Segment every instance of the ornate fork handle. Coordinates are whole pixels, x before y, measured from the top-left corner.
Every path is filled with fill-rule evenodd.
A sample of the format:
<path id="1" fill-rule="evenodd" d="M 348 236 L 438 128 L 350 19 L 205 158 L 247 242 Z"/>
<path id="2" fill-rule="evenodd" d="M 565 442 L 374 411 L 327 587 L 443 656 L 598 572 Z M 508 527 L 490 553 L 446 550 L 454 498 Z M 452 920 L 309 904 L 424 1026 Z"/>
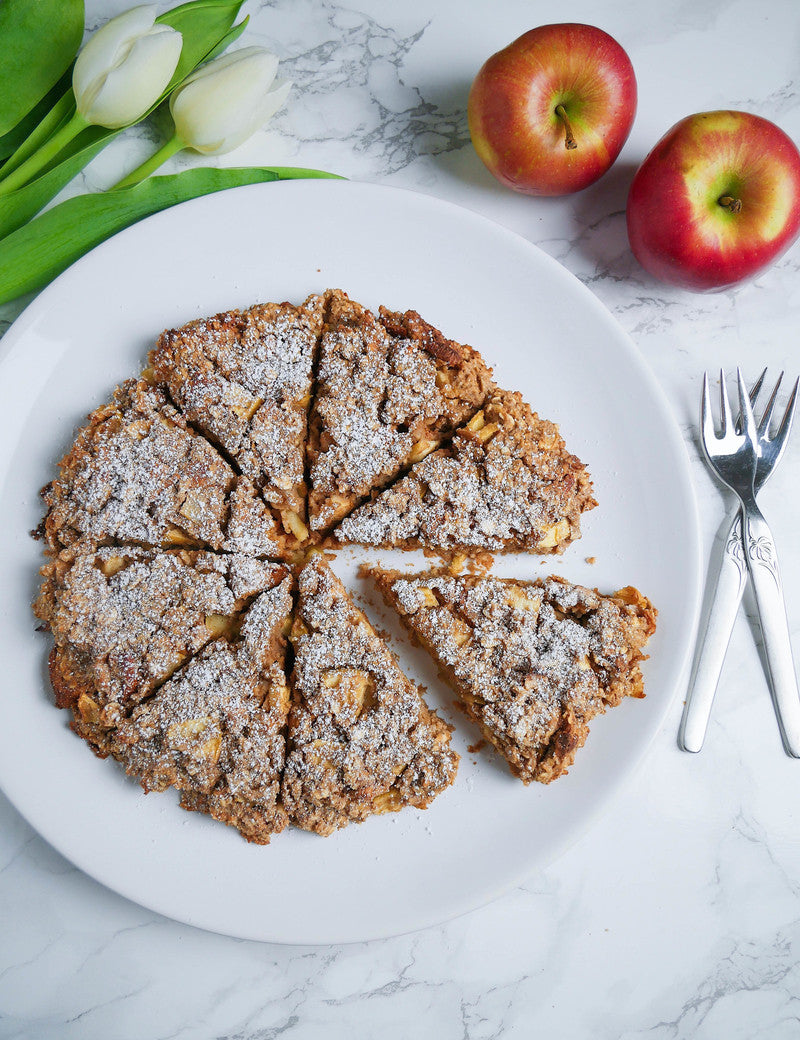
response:
<path id="1" fill-rule="evenodd" d="M 794 666 L 791 643 L 775 544 L 766 521 L 753 499 L 742 500 L 743 538 L 746 559 L 758 607 L 768 669 L 769 683 L 785 749 L 791 756 L 800 758 L 800 695 Z"/>
<path id="2" fill-rule="evenodd" d="M 721 558 L 712 602 L 706 617 L 705 631 L 700 641 L 692 682 L 683 715 L 678 743 L 687 751 L 700 752 L 704 741 L 710 714 L 724 660 L 747 581 L 747 568 L 742 541 L 741 514 L 737 512 L 730 524 Z"/>

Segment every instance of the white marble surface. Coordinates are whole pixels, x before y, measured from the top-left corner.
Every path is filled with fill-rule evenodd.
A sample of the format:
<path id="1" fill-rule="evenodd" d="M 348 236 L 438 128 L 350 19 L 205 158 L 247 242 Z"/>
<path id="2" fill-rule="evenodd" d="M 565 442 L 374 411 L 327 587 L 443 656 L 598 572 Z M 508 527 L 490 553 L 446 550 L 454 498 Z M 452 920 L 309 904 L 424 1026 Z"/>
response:
<path id="1" fill-rule="evenodd" d="M 531 1036 L 727 1040 L 800 1036 L 800 764 L 784 757 L 763 676 L 751 601 L 735 630 L 705 750 L 699 757 L 682 754 L 676 746 L 682 691 L 635 781 L 577 847 L 505 898 L 449 924 L 384 942 L 331 948 L 281 947 L 234 940 L 185 927 L 128 903 L 79 872 L 37 836 L 0 794 L 0 1036 L 7 1038 L 237 1038 L 435 1037 L 444 1040 Z M 727 505 L 698 460 L 694 429 L 702 368 L 741 363 L 751 377 L 763 366 L 800 371 L 800 246 L 750 286 L 717 295 L 698 297 L 657 285 L 638 268 L 627 248 L 623 206 L 633 170 L 660 135 L 684 114 L 717 107 L 741 107 L 772 118 L 800 141 L 800 11 L 795 0 L 658 0 L 582 0 L 565 9 L 514 0 L 480 3 L 371 0 L 281 0 L 251 3 L 247 42 L 265 42 L 278 51 L 297 85 L 283 114 L 226 162 L 320 166 L 353 178 L 411 187 L 470 207 L 518 231 L 556 257 L 591 288 L 633 337 L 670 399 L 692 460 L 706 551 L 710 550 Z M 599 184 L 572 198 L 534 200 L 503 190 L 483 169 L 469 143 L 465 111 L 469 81 L 487 56 L 535 24 L 567 19 L 598 24 L 620 40 L 633 59 L 641 92 L 635 128 L 615 168 Z M 781 551 L 796 650 L 800 654 L 800 540 L 797 535 L 800 441 L 796 440 L 762 500 Z M 105 187 L 151 152 L 158 130 L 143 126 L 118 139 L 69 190 Z M 125 0 L 87 0 L 90 27 L 129 5 Z M 0 332 L 21 308 L 0 309 Z"/>

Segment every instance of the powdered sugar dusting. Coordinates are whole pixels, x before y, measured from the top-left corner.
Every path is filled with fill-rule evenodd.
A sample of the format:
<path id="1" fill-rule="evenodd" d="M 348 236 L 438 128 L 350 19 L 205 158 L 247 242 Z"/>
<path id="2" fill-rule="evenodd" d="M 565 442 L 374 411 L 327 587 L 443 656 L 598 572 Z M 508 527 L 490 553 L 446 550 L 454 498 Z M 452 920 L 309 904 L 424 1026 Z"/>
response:
<path id="1" fill-rule="evenodd" d="M 444 402 L 435 385 L 435 365 L 429 357 L 421 356 L 406 343 L 393 341 L 377 323 L 371 322 L 360 328 L 341 327 L 328 331 L 323 337 L 318 375 L 318 389 L 315 408 L 322 429 L 330 440 L 313 464 L 311 471 L 312 487 L 316 493 L 334 493 L 360 497 L 395 473 L 409 454 L 414 442 L 410 427 L 438 414 Z M 312 519 L 312 527 L 322 530 L 330 521 L 332 512 L 323 505 Z"/>

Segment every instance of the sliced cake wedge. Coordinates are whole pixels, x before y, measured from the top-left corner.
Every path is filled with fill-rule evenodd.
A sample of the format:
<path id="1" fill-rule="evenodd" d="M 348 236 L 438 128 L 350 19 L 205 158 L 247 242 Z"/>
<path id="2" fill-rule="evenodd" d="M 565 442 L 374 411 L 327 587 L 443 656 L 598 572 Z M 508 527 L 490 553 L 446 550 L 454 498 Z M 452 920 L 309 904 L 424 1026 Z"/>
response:
<path id="1" fill-rule="evenodd" d="M 442 570 L 411 576 L 374 567 L 364 569 L 373 577 L 387 603 L 396 610 L 414 640 L 427 649 L 439 666 L 444 679 L 452 686 L 467 714 L 477 723 L 486 739 L 505 757 L 513 773 L 526 783 L 535 780 L 546 784 L 565 773 L 587 738 L 589 721 L 626 696 L 644 696 L 640 663 L 644 658 L 643 647 L 655 630 L 656 609 L 636 588 L 626 587 L 610 597 L 555 577 L 530 582 L 475 575 L 454 576 Z"/>
<path id="2" fill-rule="evenodd" d="M 436 448 L 441 440 L 478 411 L 493 388 L 491 372 L 475 349 L 448 339 L 414 312 L 396 314 L 382 309 L 377 316 L 339 291 L 332 291 L 320 349 L 315 395 L 309 421 L 308 466 L 310 479 L 309 527 L 321 537 L 377 488 L 385 486 L 403 470 Z"/>
<path id="3" fill-rule="evenodd" d="M 193 430 L 170 402 L 163 387 L 141 380 L 129 380 L 116 390 L 112 402 L 95 410 L 59 466 L 59 476 L 41 492 L 48 508 L 42 527 L 49 547 L 54 553 L 67 546 L 120 544 L 160 547 L 181 546 L 243 552 L 286 559 L 299 545 L 258 494 L 251 480 L 238 474 L 205 438 Z"/>
<path id="4" fill-rule="evenodd" d="M 145 791 L 162 791 L 172 786 L 181 792 L 182 808 L 200 811 L 237 828 L 247 840 L 263 845 L 286 826 L 287 818 L 278 798 L 285 753 L 285 726 L 289 708 L 289 692 L 284 669 L 292 603 L 293 578 L 288 574 L 278 585 L 260 594 L 242 617 L 241 628 L 210 643 L 131 713 L 110 735 L 110 751 L 141 784 Z"/>
<path id="5" fill-rule="evenodd" d="M 581 460 L 568 452 L 556 425 L 538 417 L 517 392 L 499 392 L 445 445 L 414 465 L 407 475 L 347 516 L 332 533 L 337 542 L 406 549 L 431 549 L 445 554 L 473 551 L 559 553 L 580 534 L 580 514 L 594 506 L 590 478 Z"/>
<path id="6" fill-rule="evenodd" d="M 252 479 L 270 505 L 277 509 L 287 530 L 302 540 L 305 536 L 306 492 L 304 477 L 307 413 L 311 395 L 312 369 L 326 308 L 327 295 L 312 295 L 299 307 L 286 303 L 266 303 L 241 311 L 229 311 L 163 332 L 149 359 L 155 377 L 167 385 L 170 395 L 189 421 L 223 449 L 244 475 Z"/>
<path id="7" fill-rule="evenodd" d="M 55 643 L 50 656 L 50 676 L 58 706 L 73 709 L 76 730 L 102 753 L 105 734 L 197 652 L 214 639 L 237 630 L 242 613 L 254 597 L 285 579 L 288 569 L 238 554 L 217 554 L 192 550 L 153 551 L 134 547 L 105 547 L 92 551 L 64 550 L 42 568 L 44 580 L 34 610 L 53 635 Z"/>
<path id="8" fill-rule="evenodd" d="M 418 687 L 404 675 L 394 654 L 353 603 L 345 589 L 320 554 L 313 555 L 298 577 L 298 600 L 291 635 L 294 651 L 291 708 L 288 733 L 289 750 L 283 775 L 282 800 L 293 825 L 325 835 L 376 813 L 396 811 L 408 805 L 423 809 L 454 780 L 459 756 L 450 748 L 450 729 L 425 703 Z"/>

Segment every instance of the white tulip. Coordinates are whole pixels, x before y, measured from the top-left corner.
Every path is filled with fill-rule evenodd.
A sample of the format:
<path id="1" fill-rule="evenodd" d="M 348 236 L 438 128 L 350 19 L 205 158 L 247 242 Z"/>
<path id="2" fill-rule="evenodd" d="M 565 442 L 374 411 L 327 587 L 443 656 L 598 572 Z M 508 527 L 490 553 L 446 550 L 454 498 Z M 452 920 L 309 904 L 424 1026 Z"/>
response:
<path id="1" fill-rule="evenodd" d="M 91 37 L 77 58 L 73 73 L 73 88 L 78 112 L 86 122 L 110 128 L 119 128 L 138 121 L 165 90 L 175 71 L 182 48 L 182 35 L 171 27 L 155 23 L 157 8 L 153 5 L 144 5 L 130 10 L 110 20 Z"/>
<path id="2" fill-rule="evenodd" d="M 213 155 L 227 152 L 239 146 L 267 121 L 284 103 L 291 87 L 291 82 L 280 83 L 275 80 L 278 63 L 277 56 L 259 47 L 249 47 L 221 57 L 197 69 L 171 96 L 170 105 L 177 136 L 184 144 L 204 154 Z"/>

